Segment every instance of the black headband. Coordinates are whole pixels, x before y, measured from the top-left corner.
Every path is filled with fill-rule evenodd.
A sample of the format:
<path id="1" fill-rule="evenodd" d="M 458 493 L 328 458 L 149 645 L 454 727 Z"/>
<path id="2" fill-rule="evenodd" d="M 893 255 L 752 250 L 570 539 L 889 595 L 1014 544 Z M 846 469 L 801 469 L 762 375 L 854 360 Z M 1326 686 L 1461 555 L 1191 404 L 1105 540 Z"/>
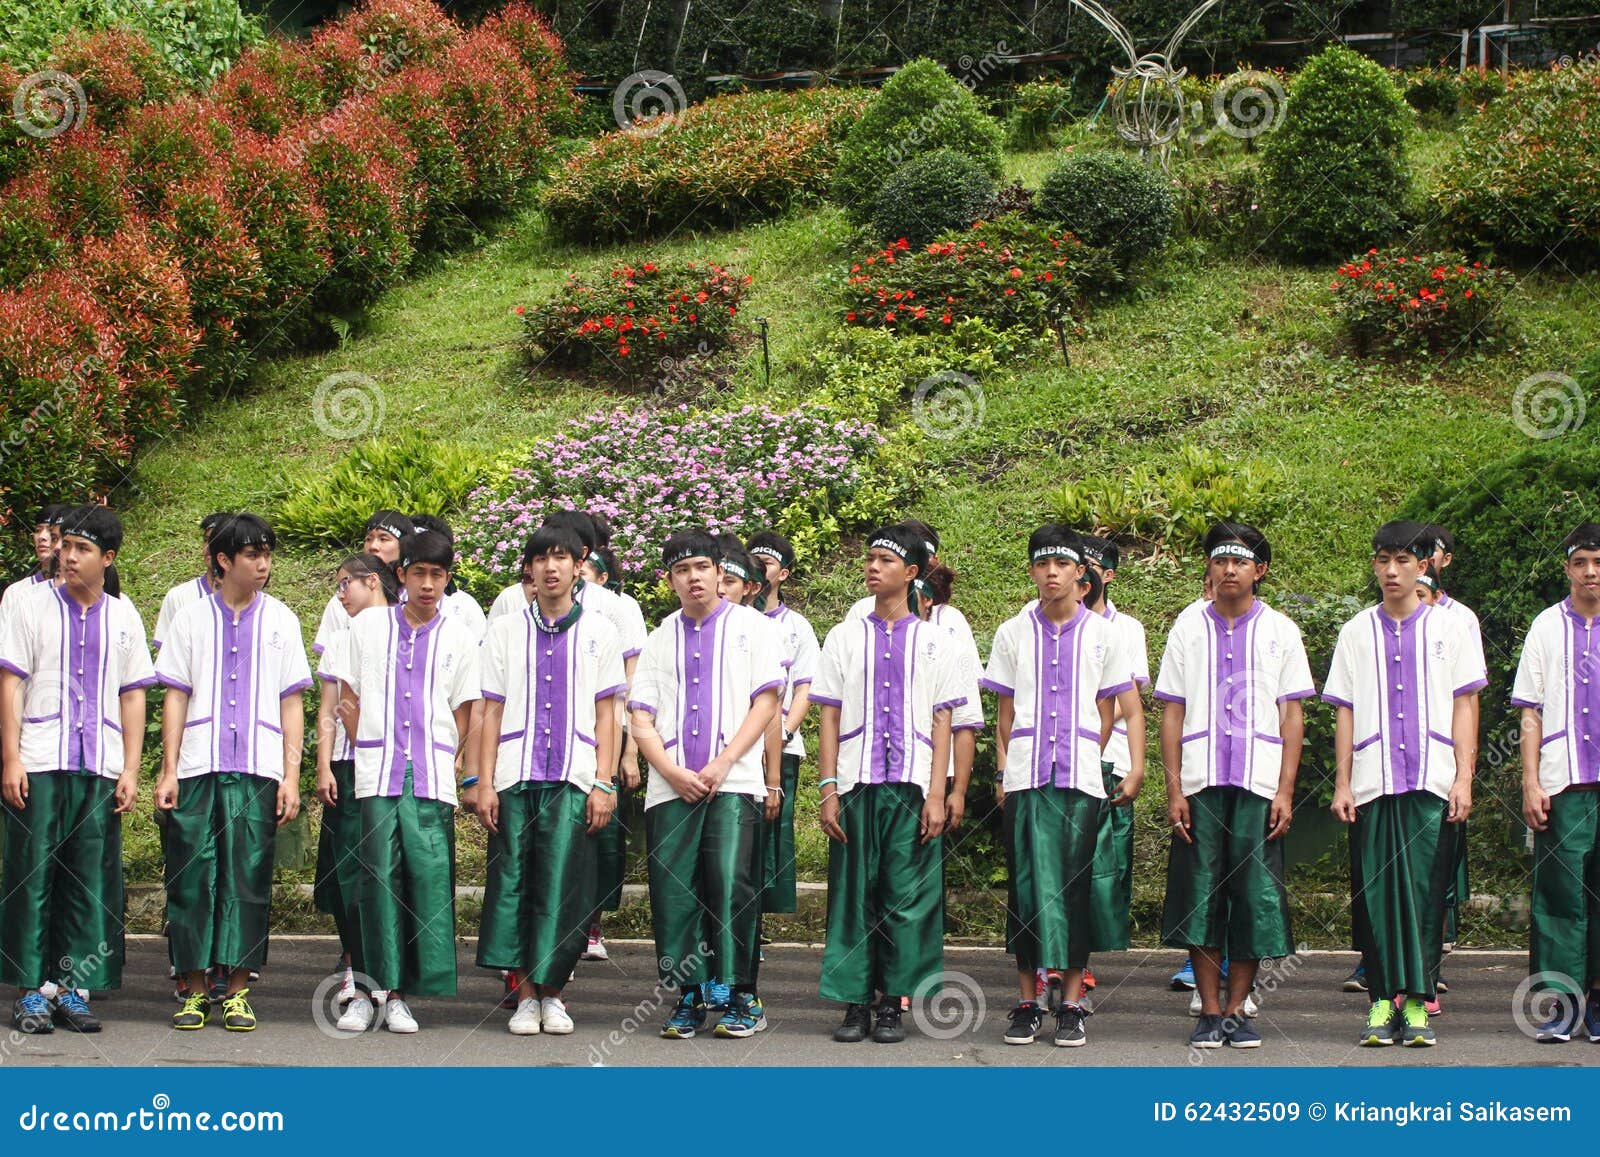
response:
<path id="1" fill-rule="evenodd" d="M 893 553 L 905 563 L 909 563 L 909 550 L 900 543 L 888 538 L 879 538 L 871 542 L 868 549 L 886 549 Z"/>
<path id="2" fill-rule="evenodd" d="M 1229 557 L 1240 558 L 1255 562 L 1260 561 L 1255 552 L 1242 542 L 1234 541 L 1221 542 L 1212 549 L 1208 557 L 1214 559 L 1221 557 Z"/>
<path id="3" fill-rule="evenodd" d="M 1053 545 L 1049 546 L 1042 546 L 1032 552 L 1030 562 L 1035 563 L 1043 559 L 1055 557 L 1068 559 L 1072 562 L 1081 564 L 1083 560 L 1080 554 L 1071 547 L 1063 545 Z"/>
<path id="4" fill-rule="evenodd" d="M 664 558 L 664 568 L 670 571 L 674 566 L 690 559 L 701 557 L 711 560 L 712 556 L 704 549 L 692 546 L 682 547 L 675 553 Z"/>

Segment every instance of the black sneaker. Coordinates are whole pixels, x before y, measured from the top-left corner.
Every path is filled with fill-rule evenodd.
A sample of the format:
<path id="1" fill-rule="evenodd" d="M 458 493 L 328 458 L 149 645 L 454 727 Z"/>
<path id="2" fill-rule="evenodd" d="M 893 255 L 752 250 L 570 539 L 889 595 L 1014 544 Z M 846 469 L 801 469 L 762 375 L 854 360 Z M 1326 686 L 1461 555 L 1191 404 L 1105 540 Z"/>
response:
<path id="1" fill-rule="evenodd" d="M 1223 1018 L 1219 1015 L 1202 1013 L 1199 1017 L 1189 1041 L 1191 1049 L 1221 1049 L 1226 1043 L 1226 1033 L 1222 1025 Z"/>
<path id="2" fill-rule="evenodd" d="M 52 1001 L 52 1016 L 55 1023 L 72 1031 L 82 1033 L 97 1033 L 101 1031 L 102 1025 L 99 1019 L 91 1012 L 88 1002 L 74 989 L 62 989 Z"/>
<path id="3" fill-rule="evenodd" d="M 833 1041 L 840 1043 L 858 1043 L 864 1041 L 871 1028 L 871 1011 L 866 1003 L 851 1003 L 847 1008 L 843 1021 L 833 1034 Z"/>
<path id="4" fill-rule="evenodd" d="M 1057 1025 L 1053 1040 L 1054 1045 L 1058 1047 L 1081 1047 L 1087 1043 L 1084 1020 L 1092 1013 L 1080 1004 L 1064 1003 L 1056 1012 Z"/>
<path id="5" fill-rule="evenodd" d="M 876 1021 L 872 1036 L 874 1042 L 890 1044 L 904 1042 L 906 1034 L 902 1022 L 903 1011 L 900 998 L 886 996 L 880 1004 L 876 1014 Z"/>
<path id="6" fill-rule="evenodd" d="M 1034 1043 L 1044 1021 L 1044 1010 L 1035 1002 L 1022 1002 L 1011 1011 L 1009 1025 L 1004 1036 L 1005 1043 L 1011 1045 L 1028 1045 Z"/>
<path id="7" fill-rule="evenodd" d="M 249 989 L 245 988 L 224 996 L 222 1003 L 224 1017 L 223 1026 L 228 1032 L 251 1032 L 257 1027 L 257 1018 L 248 999 Z"/>
<path id="8" fill-rule="evenodd" d="M 36 990 L 25 994 L 14 1002 L 12 1016 L 12 1027 L 22 1033 L 30 1035 L 47 1035 L 54 1031 L 50 1001 Z"/>
<path id="9" fill-rule="evenodd" d="M 206 1026 L 210 1018 L 210 1003 L 208 997 L 203 992 L 191 992 L 172 1019 L 173 1028 L 177 1030 L 200 1030 Z"/>

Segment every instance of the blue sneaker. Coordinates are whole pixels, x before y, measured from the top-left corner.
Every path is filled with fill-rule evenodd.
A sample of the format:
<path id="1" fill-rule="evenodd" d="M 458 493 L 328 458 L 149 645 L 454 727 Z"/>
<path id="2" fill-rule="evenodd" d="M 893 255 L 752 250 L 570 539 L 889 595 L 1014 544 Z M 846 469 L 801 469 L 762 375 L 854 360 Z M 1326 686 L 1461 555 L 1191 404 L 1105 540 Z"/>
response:
<path id="1" fill-rule="evenodd" d="M 661 1037 L 669 1039 L 686 1039 L 694 1037 L 699 1029 L 703 1027 L 707 1017 L 707 1009 L 701 994 L 700 985 L 684 990 L 668 1021 L 661 1030 Z"/>
<path id="2" fill-rule="evenodd" d="M 91 1011 L 88 1003 L 74 988 L 65 988 L 60 991 L 52 1002 L 52 1010 L 55 1023 L 75 1032 L 84 1033 L 96 1033 L 101 1031 L 102 1026 L 100 1021 Z"/>
<path id="3" fill-rule="evenodd" d="M 1223 1047 L 1227 1040 L 1227 1035 L 1223 1027 L 1223 1019 L 1220 1015 L 1202 1014 L 1199 1018 L 1189 1040 L 1190 1048 L 1195 1049 L 1217 1049 Z"/>
<path id="4" fill-rule="evenodd" d="M 49 1000 L 36 990 L 26 994 L 16 1000 L 13 1007 L 12 1022 L 13 1028 L 22 1033 L 30 1035 L 43 1035 L 53 1033 L 52 1012 Z"/>
<path id="5" fill-rule="evenodd" d="M 734 995 L 730 1006 L 713 1029 L 713 1035 L 725 1038 L 744 1038 L 765 1030 L 767 1026 L 763 1005 L 758 996 L 742 992 Z"/>
<path id="6" fill-rule="evenodd" d="M 1368 991 L 1368 987 L 1364 965 L 1358 964 L 1348 978 L 1343 982 L 1342 991 L 1349 993 L 1364 993 Z"/>
<path id="7" fill-rule="evenodd" d="M 731 985 L 719 982 L 713 979 L 705 985 L 704 998 L 708 1011 L 727 1010 L 731 1008 L 733 995 Z"/>
<path id="8" fill-rule="evenodd" d="M 1242 1015 L 1232 1018 L 1225 1018 L 1223 1026 L 1227 1045 L 1233 1048 L 1247 1049 L 1258 1048 L 1262 1045 L 1262 1039 L 1249 1017 Z"/>
<path id="9" fill-rule="evenodd" d="M 1196 986 L 1192 962 L 1187 958 L 1183 965 L 1171 978 L 1171 988 L 1175 991 L 1193 991 Z"/>

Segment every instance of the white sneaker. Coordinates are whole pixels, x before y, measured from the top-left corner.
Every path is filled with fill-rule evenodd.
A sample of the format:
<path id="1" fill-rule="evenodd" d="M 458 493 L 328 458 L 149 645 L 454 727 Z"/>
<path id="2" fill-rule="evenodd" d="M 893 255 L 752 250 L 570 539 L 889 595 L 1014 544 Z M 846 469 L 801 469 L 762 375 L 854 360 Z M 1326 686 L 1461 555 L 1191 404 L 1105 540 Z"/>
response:
<path id="1" fill-rule="evenodd" d="M 588 941 L 586 948 L 580 959 L 587 961 L 606 961 L 610 958 L 602 937 L 598 936 L 591 936 Z"/>
<path id="2" fill-rule="evenodd" d="M 341 984 L 337 998 L 338 1004 L 343 1005 L 355 999 L 359 991 L 356 986 L 353 969 L 347 966 L 343 971 Z"/>
<path id="3" fill-rule="evenodd" d="M 1188 1009 L 1188 1014 L 1192 1017 L 1198 1017 L 1202 1015 L 1203 1005 L 1201 995 L 1197 989 L 1192 994 Z"/>
<path id="4" fill-rule="evenodd" d="M 559 997 L 549 996 L 543 998 L 540 1003 L 540 1015 L 544 1032 L 556 1035 L 571 1034 L 574 1030 L 574 1024 L 566 1010 L 565 1004 Z"/>
<path id="5" fill-rule="evenodd" d="M 525 1036 L 538 1035 L 541 1030 L 541 1013 L 540 1002 L 537 997 L 529 997 L 521 1000 L 508 1023 L 509 1032 L 514 1035 Z"/>
<path id="6" fill-rule="evenodd" d="M 371 1029 L 375 1015 L 375 1007 L 372 1000 L 365 994 L 358 991 L 356 996 L 352 998 L 336 1024 L 337 1029 L 345 1032 L 360 1033 Z"/>
<path id="7" fill-rule="evenodd" d="M 419 1025 L 404 999 L 391 998 L 385 1004 L 385 1025 L 390 1032 L 398 1034 L 413 1034 L 419 1031 Z"/>

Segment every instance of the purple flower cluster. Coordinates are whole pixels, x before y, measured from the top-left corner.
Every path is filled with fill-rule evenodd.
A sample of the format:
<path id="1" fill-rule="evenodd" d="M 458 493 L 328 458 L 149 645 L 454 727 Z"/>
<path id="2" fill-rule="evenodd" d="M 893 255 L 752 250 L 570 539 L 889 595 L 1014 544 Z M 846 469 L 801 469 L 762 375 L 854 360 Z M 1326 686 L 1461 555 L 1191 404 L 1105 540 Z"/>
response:
<path id="1" fill-rule="evenodd" d="M 570 422 L 566 433 L 533 444 L 528 465 L 473 492 L 456 530 L 459 559 L 482 573 L 507 582 L 515 581 L 523 541 L 549 511 L 570 507 L 605 514 L 613 527 L 613 548 L 624 567 L 634 575 L 655 574 L 661 544 L 675 530 L 699 526 L 743 536 L 773 525 L 791 503 L 822 493 L 830 510 L 849 500 L 866 483 L 866 465 L 884 441 L 873 423 L 839 419 L 815 406 L 786 412 L 750 405 L 727 413 L 698 413 L 685 406 L 651 411 L 600 411 Z"/>

